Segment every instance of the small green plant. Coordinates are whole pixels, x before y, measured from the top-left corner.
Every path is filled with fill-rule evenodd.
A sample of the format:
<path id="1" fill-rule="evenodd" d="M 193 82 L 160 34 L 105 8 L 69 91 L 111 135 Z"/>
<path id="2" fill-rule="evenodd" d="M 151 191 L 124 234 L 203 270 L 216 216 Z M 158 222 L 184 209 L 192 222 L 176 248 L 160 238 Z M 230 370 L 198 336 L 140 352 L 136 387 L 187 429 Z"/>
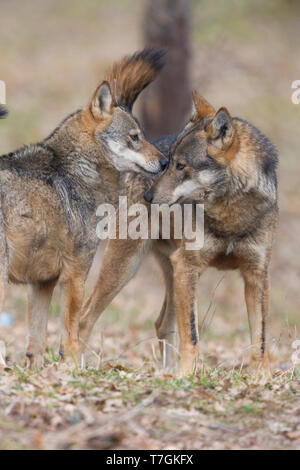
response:
<path id="1" fill-rule="evenodd" d="M 60 360 L 60 356 L 58 354 L 57 355 L 53 349 L 50 349 L 44 356 L 47 362 L 51 364 L 52 363 L 58 363 Z"/>

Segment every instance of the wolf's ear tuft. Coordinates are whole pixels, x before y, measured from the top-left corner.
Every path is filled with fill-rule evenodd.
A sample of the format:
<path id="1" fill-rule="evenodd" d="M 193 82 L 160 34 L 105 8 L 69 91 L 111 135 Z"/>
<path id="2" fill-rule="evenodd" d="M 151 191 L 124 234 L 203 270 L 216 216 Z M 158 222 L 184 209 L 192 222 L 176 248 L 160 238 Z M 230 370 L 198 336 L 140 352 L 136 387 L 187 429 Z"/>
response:
<path id="1" fill-rule="evenodd" d="M 223 107 L 218 110 L 213 119 L 209 125 L 207 129 L 208 134 L 210 138 L 217 147 L 221 148 L 230 143 L 232 139 L 234 129 L 233 128 L 232 119 L 227 109 Z"/>
<path id="2" fill-rule="evenodd" d="M 91 111 L 95 119 L 100 119 L 107 118 L 112 115 L 113 99 L 110 87 L 108 82 L 104 81 L 97 89 L 92 100 L 91 105 Z"/>
<path id="3" fill-rule="evenodd" d="M 215 109 L 200 95 L 199 95 L 197 91 L 193 91 L 192 94 L 193 99 L 192 110 L 192 116 L 191 120 L 194 122 L 203 118 L 215 115 Z"/>

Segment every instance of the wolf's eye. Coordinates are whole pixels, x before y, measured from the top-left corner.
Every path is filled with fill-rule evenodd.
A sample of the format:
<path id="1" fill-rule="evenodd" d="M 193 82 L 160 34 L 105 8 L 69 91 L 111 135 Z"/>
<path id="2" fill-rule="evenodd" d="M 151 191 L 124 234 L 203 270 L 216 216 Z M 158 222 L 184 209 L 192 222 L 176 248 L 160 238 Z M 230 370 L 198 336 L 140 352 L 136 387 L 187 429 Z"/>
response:
<path id="1" fill-rule="evenodd" d="M 133 142 L 137 142 L 139 139 L 139 135 L 136 133 L 132 133 L 134 134 L 130 134 L 130 137 Z"/>
<path id="2" fill-rule="evenodd" d="M 185 165 L 181 163 L 177 163 L 176 165 L 176 169 L 180 171 L 184 169 L 185 167 Z"/>

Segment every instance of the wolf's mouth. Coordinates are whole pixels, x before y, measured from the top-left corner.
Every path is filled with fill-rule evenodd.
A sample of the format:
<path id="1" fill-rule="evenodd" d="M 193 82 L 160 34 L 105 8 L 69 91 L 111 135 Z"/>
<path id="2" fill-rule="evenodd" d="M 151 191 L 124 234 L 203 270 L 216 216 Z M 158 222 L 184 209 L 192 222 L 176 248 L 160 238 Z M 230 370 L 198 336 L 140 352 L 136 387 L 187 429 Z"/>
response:
<path id="1" fill-rule="evenodd" d="M 174 201 L 172 201 L 168 202 L 169 207 L 170 206 L 174 204 L 180 204 L 185 203 L 188 201 L 193 201 L 197 202 L 197 200 L 201 200 L 204 202 L 209 195 L 210 195 L 212 191 L 208 189 L 205 190 L 193 197 L 192 198 L 192 194 L 188 196 L 187 195 L 183 196 L 181 196 L 177 199 Z"/>
<path id="2" fill-rule="evenodd" d="M 136 163 L 135 162 L 135 166 L 144 172 L 145 174 L 156 175 L 160 172 L 160 168 L 158 171 L 154 172 L 147 170 L 143 167 L 140 165 Z"/>

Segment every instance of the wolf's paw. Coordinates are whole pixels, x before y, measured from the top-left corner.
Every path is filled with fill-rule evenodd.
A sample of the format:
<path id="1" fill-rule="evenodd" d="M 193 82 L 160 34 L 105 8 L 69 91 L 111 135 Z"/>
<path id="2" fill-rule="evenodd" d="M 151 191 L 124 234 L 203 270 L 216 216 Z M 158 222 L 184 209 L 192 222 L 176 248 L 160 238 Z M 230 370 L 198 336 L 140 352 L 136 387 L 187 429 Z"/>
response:
<path id="1" fill-rule="evenodd" d="M 73 344 L 73 342 L 71 346 L 71 344 L 66 344 L 65 346 L 61 346 L 59 352 L 61 360 L 64 364 L 70 367 L 75 368 L 85 368 L 85 365 L 84 356 L 81 350 L 79 349 L 78 344 Z"/>
<path id="2" fill-rule="evenodd" d="M 182 378 L 196 374 L 195 373 L 196 368 L 195 365 L 195 361 L 181 361 L 180 359 L 179 363 L 179 367 L 176 373 L 176 375 L 178 378 Z"/>
<path id="3" fill-rule="evenodd" d="M 32 353 L 29 351 L 27 351 L 26 354 L 26 367 L 27 367 L 31 370 L 39 370 L 43 368 L 44 366 L 44 357 L 42 353 Z"/>
<path id="4" fill-rule="evenodd" d="M 267 382 L 268 381 L 272 379 L 272 374 L 269 362 L 270 361 L 266 359 L 260 360 L 252 359 L 250 363 L 250 373 L 256 377 L 256 378 Z"/>

